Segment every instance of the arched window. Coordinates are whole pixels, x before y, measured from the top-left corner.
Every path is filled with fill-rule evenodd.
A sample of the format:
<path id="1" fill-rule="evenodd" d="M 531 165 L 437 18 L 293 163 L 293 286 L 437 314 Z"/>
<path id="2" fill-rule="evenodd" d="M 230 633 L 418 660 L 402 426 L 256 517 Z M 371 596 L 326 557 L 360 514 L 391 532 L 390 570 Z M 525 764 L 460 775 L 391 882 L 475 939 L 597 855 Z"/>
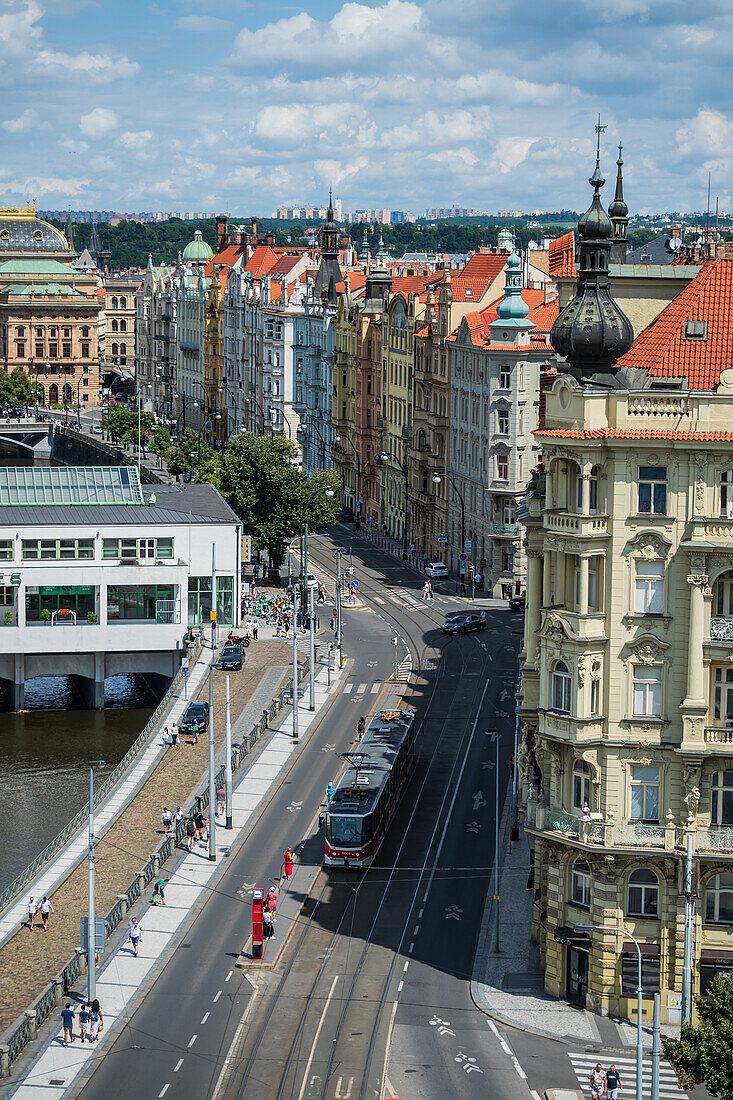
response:
<path id="1" fill-rule="evenodd" d="M 585 761 L 576 759 L 573 770 L 573 807 L 582 811 L 586 806 L 590 808 L 590 798 L 591 768 Z"/>
<path id="2" fill-rule="evenodd" d="M 705 918 L 706 922 L 721 923 L 733 923 L 733 874 L 726 873 L 716 875 L 708 881 L 706 892 Z"/>
<path id="3" fill-rule="evenodd" d="M 111 324 L 112 332 L 117 332 L 118 330 L 118 321 L 115 319 L 113 319 Z"/>
<path id="4" fill-rule="evenodd" d="M 120 355 L 126 355 L 126 342 L 125 344 L 124 342 L 120 344 Z"/>
<path id="5" fill-rule="evenodd" d="M 598 501 L 599 467 L 595 464 L 591 469 L 589 481 L 589 513 L 596 514 L 599 509 Z"/>
<path id="6" fill-rule="evenodd" d="M 112 298 L 112 308 L 117 310 L 118 306 L 118 299 L 115 295 Z"/>
<path id="7" fill-rule="evenodd" d="M 49 404 L 52 405 L 58 404 L 59 398 L 59 393 L 57 384 L 53 383 L 49 387 Z"/>
<path id="8" fill-rule="evenodd" d="M 591 877 L 589 865 L 585 860 L 577 859 L 573 865 L 571 877 L 571 898 L 572 902 L 585 908 L 590 908 L 591 892 Z"/>
<path id="9" fill-rule="evenodd" d="M 719 771 L 714 774 L 712 792 L 711 825 L 733 825 L 733 771 Z"/>
<path id="10" fill-rule="evenodd" d="M 552 709 L 564 713 L 570 713 L 570 693 L 571 679 L 569 671 L 566 664 L 562 661 L 557 661 L 552 672 Z"/>
<path id="11" fill-rule="evenodd" d="M 627 899 L 627 914 L 631 916 L 656 918 L 658 915 L 659 885 L 656 874 L 650 869 L 640 868 L 633 871 L 629 877 Z"/>
<path id="12" fill-rule="evenodd" d="M 126 332 L 126 321 L 125 319 L 121 319 L 119 323 L 119 331 L 122 332 Z"/>
<path id="13" fill-rule="evenodd" d="M 116 356 L 118 353 L 118 344 L 116 343 L 112 343 L 112 354 Z"/>
<path id="14" fill-rule="evenodd" d="M 72 401 L 73 393 L 71 384 L 65 383 L 63 389 L 64 396 L 63 399 L 65 403 L 69 403 Z"/>
<path id="15" fill-rule="evenodd" d="M 126 298 L 127 297 L 123 296 L 120 299 L 120 308 L 125 309 L 127 308 L 126 302 Z"/>

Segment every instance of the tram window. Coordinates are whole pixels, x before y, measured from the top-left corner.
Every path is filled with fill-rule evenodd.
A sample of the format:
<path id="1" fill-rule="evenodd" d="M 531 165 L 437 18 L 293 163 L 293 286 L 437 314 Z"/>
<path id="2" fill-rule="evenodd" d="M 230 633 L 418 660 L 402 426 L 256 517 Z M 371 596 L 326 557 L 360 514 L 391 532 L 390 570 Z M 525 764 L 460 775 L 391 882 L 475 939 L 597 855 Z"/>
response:
<path id="1" fill-rule="evenodd" d="M 363 844 L 372 839 L 373 834 L 374 814 L 370 814 L 363 819 L 362 820 L 362 824 L 361 843 Z"/>
<path id="2" fill-rule="evenodd" d="M 354 816 L 329 815 L 329 839 L 331 844 L 335 846 L 357 846 L 361 843 L 363 818 Z"/>

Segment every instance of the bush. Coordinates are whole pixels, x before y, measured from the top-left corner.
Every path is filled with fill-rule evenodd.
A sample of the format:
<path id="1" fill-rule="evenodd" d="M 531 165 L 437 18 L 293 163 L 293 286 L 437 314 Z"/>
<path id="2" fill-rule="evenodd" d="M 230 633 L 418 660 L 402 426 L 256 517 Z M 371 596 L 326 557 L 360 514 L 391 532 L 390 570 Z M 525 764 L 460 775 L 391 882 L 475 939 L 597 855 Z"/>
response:
<path id="1" fill-rule="evenodd" d="M 42 622 L 49 623 L 51 620 L 51 613 L 49 609 L 45 608 L 40 611 L 40 618 Z"/>
<path id="2" fill-rule="evenodd" d="M 88 624 L 93 625 L 97 623 L 97 618 L 96 613 L 92 611 L 87 611 L 87 620 Z"/>
<path id="3" fill-rule="evenodd" d="M 12 625 L 12 613 L 10 610 L 6 610 L 4 616 L 4 625 Z"/>

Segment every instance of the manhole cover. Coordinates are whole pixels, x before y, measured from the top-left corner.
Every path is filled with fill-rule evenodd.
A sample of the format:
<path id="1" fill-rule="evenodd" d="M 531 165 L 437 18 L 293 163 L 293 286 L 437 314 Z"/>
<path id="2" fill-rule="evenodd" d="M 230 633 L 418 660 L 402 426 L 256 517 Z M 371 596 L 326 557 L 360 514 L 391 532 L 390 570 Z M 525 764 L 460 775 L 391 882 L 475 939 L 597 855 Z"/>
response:
<path id="1" fill-rule="evenodd" d="M 48 1082 L 50 1086 L 62 1086 L 64 1083 L 64 1079 L 52 1079 Z"/>

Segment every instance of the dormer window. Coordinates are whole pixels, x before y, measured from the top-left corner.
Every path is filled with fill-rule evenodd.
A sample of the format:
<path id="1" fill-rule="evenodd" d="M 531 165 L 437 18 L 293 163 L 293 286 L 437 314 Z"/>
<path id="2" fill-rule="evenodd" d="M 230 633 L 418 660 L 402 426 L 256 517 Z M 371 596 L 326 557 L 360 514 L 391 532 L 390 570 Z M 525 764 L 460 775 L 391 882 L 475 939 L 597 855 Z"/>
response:
<path id="1" fill-rule="evenodd" d="M 688 319 L 685 324 L 684 335 L 684 339 L 699 340 L 705 340 L 707 337 L 707 322 L 703 320 L 696 320 Z"/>

